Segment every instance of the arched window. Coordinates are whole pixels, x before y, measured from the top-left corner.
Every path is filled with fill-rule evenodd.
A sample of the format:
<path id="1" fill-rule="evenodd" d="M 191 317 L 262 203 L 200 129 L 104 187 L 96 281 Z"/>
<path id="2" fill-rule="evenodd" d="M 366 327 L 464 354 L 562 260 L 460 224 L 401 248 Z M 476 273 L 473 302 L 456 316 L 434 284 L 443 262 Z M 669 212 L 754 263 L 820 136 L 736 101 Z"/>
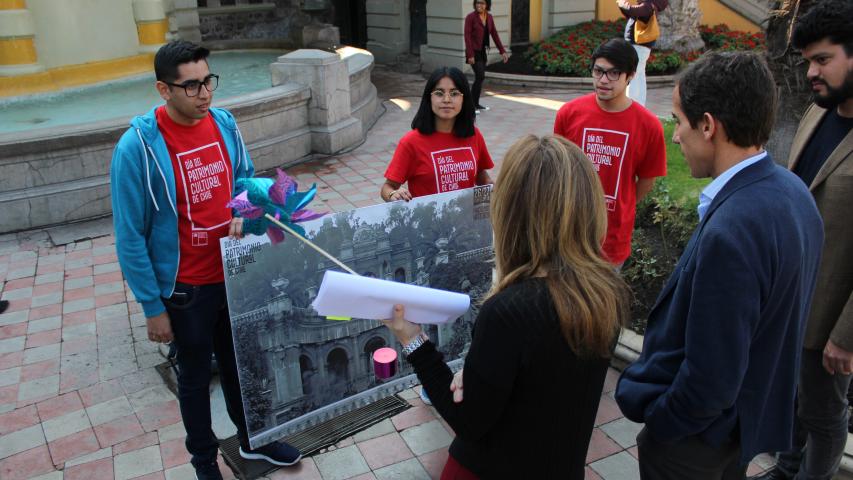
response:
<path id="1" fill-rule="evenodd" d="M 402 283 L 406 283 L 406 272 L 404 268 L 400 267 L 401 268 L 396 269 L 394 273 L 394 281 Z"/>
<path id="2" fill-rule="evenodd" d="M 373 337 L 364 345 L 364 370 L 369 376 L 373 376 L 373 369 L 372 354 L 378 349 L 386 346 L 386 342 L 384 338 L 376 336 L 378 337 Z"/>
<path id="3" fill-rule="evenodd" d="M 310 359 L 307 355 L 301 355 L 299 359 L 302 387 L 304 395 L 311 395 L 314 391 L 314 378 L 316 371 Z"/>
<path id="4" fill-rule="evenodd" d="M 346 351 L 342 348 L 334 348 L 328 355 L 326 361 L 327 383 L 327 387 L 332 397 L 336 400 L 344 397 L 349 389 L 349 360 Z"/>

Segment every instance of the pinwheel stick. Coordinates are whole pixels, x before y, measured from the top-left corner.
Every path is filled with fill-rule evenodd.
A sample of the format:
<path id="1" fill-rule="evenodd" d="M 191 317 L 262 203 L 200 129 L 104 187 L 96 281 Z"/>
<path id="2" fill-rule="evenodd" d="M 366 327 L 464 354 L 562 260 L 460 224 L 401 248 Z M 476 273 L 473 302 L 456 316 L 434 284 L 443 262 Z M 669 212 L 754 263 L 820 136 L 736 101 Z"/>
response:
<path id="1" fill-rule="evenodd" d="M 264 215 L 268 220 L 283 230 L 289 233 L 300 240 L 337 265 L 346 271 L 354 275 L 359 275 L 339 260 L 324 250 L 283 223 L 268 213 Z"/>

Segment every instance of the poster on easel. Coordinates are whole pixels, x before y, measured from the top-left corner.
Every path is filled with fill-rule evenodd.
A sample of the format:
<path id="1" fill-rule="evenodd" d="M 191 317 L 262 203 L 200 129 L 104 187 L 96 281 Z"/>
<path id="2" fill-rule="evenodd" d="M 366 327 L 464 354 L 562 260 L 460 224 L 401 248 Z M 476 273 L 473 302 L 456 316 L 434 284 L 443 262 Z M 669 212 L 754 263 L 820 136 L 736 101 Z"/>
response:
<path id="1" fill-rule="evenodd" d="M 397 375 L 384 381 L 374 375 L 372 355 L 377 348 L 388 347 L 401 351 L 391 332 L 376 319 L 331 319 L 318 315 L 311 305 L 318 292 L 326 270 L 340 271 L 339 267 L 293 237 L 274 245 L 267 236 L 250 235 L 238 240 L 222 238 L 221 250 L 239 377 L 251 448 L 258 447 L 406 389 L 418 382 L 410 367 L 402 360 Z M 442 325 L 427 325 L 425 329 L 451 364 L 460 367 L 471 340 L 471 329 L 480 305 L 492 282 L 493 240 L 489 217 L 490 185 L 417 198 L 409 202 L 386 203 L 326 215 L 300 224 L 305 229 L 305 237 L 361 275 L 462 293 L 471 296 L 471 308 L 460 318 Z"/>

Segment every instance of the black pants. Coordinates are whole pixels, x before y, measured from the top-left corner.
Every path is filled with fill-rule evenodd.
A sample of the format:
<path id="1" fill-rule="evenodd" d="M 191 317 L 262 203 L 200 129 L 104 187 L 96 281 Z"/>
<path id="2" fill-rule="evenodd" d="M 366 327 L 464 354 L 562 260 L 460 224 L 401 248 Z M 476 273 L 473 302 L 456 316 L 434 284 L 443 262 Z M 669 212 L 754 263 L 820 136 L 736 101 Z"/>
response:
<path id="1" fill-rule="evenodd" d="M 211 354 L 216 355 L 227 411 L 233 423 L 237 426 L 240 443 L 246 449 L 248 443 L 234 351 L 231 327 L 228 312 L 225 288 L 223 283 L 200 286 L 194 286 L 178 283 L 171 299 L 163 299 L 169 315 L 177 348 L 178 378 L 178 395 L 181 414 L 187 434 L 185 445 L 192 458 L 191 462 L 195 466 L 205 465 L 216 461 L 218 442 L 211 428 L 211 411 L 209 389 L 211 377 Z"/>
<path id="2" fill-rule="evenodd" d="M 637 438 L 641 480 L 744 480 L 747 465 L 740 466 L 740 442 L 734 441 L 719 448 L 713 448 L 698 437 L 692 436 L 671 444 L 664 444 L 655 440 L 644 426 Z"/>
<path id="3" fill-rule="evenodd" d="M 475 107 L 479 106 L 479 101 L 482 89 L 482 85 L 485 78 L 485 71 L 487 60 L 486 50 L 480 50 L 474 52 L 475 61 L 472 67 L 475 74 L 475 79 L 472 88 L 472 95 Z"/>

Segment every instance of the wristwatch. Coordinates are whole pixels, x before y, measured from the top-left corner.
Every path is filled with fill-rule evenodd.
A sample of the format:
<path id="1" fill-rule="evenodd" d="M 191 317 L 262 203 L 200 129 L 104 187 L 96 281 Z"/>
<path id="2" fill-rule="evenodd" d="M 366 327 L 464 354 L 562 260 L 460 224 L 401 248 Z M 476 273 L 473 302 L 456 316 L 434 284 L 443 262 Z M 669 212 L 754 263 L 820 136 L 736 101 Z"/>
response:
<path id="1" fill-rule="evenodd" d="M 402 350 L 402 354 L 407 357 L 416 350 L 424 344 L 429 338 L 427 334 L 422 332 L 407 344 L 403 346 Z"/>

